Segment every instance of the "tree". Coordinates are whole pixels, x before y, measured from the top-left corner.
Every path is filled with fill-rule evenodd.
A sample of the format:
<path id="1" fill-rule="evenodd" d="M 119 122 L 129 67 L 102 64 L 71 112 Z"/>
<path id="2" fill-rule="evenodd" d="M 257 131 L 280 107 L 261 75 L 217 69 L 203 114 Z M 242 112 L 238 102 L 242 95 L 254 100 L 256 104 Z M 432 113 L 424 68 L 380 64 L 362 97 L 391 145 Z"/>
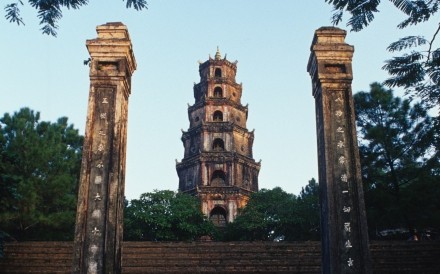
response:
<path id="1" fill-rule="evenodd" d="M 290 237 L 289 229 L 285 227 L 286 222 L 291 221 L 291 215 L 295 210 L 296 200 L 296 196 L 292 194 L 288 194 L 279 187 L 275 187 L 273 190 L 264 189 L 252 194 L 246 206 L 240 210 L 238 215 L 234 222 L 227 225 L 226 240 L 269 240 L 284 239 L 288 233 Z"/>
<path id="2" fill-rule="evenodd" d="M 301 232 L 298 239 L 303 240 L 320 240 L 320 215 L 319 192 L 319 185 L 313 177 L 304 188 L 303 187 L 298 198 L 298 203 L 300 218 L 302 221 L 300 224 L 301 228 Z"/>
<path id="3" fill-rule="evenodd" d="M 54 0 L 50 1 L 42 0 L 28 0 L 29 5 L 37 10 L 40 21 L 41 29 L 42 33 L 54 36 L 56 36 L 58 27 L 57 23 L 62 17 L 62 8 L 73 9 L 77 9 L 88 4 L 88 0 Z M 5 18 L 11 22 L 17 23 L 19 25 L 24 24 L 24 20 L 21 16 L 20 9 L 24 4 L 22 0 L 17 0 L 12 2 L 11 2 L 5 6 Z M 127 0 L 126 4 L 126 8 L 134 7 L 137 10 L 141 10 L 148 7 L 146 0 Z"/>
<path id="4" fill-rule="evenodd" d="M 157 191 L 141 194 L 140 198 L 131 200 L 125 208 L 124 226 L 124 240 L 161 241 L 183 241 L 194 240 L 202 236 L 213 234 L 213 224 L 201 213 L 200 204 L 197 198 L 183 193 L 178 193 L 168 190 Z"/>
<path id="5" fill-rule="evenodd" d="M 429 224 L 429 219 L 434 220 L 439 218 L 437 210 L 431 210 L 438 204 L 437 199 L 431 196 L 432 193 L 439 193 L 439 150 L 433 142 L 436 129 L 433 125 L 433 120 L 420 103 L 411 105 L 410 100 L 393 96 L 392 90 L 386 89 L 379 83 L 372 83 L 370 92 L 360 92 L 354 95 L 360 154 L 361 158 L 363 179 L 366 186 L 366 203 L 369 226 L 372 231 L 393 228 L 406 227 L 411 230 L 417 226 Z M 421 199 L 425 201 L 419 205 L 416 201 Z M 439 224 L 437 221 L 430 224 Z"/>
<path id="6" fill-rule="evenodd" d="M 285 192 L 280 187 L 276 187 L 271 190 L 263 189 L 256 193 L 252 194 L 246 206 L 240 210 L 236 219 L 227 225 L 225 239 L 228 240 L 262 240 L 267 241 L 290 240 L 307 240 L 316 239 L 316 230 L 319 226 L 319 207 L 317 187 L 316 181 L 312 179 L 302 192 L 300 197 Z"/>
<path id="7" fill-rule="evenodd" d="M 440 48 L 435 47 L 436 38 L 440 30 L 440 23 L 437 28 L 429 39 L 419 35 L 403 37 L 397 41 L 390 44 L 388 48 L 389 52 L 402 52 L 402 56 L 398 56 L 386 61 L 383 68 L 392 76 L 383 83 L 390 87 L 403 87 L 409 95 L 418 95 L 425 103 L 431 107 L 438 106 L 440 102 Z M 347 24 L 353 31 L 359 31 L 368 26 L 374 19 L 374 14 L 379 11 L 380 0 L 354 0 L 350 1 L 344 0 L 324 0 L 334 7 L 333 23 L 337 25 L 342 21 L 344 12 L 351 14 Z M 439 10 L 440 0 L 390 0 L 394 6 L 408 17 L 396 27 L 403 29 L 409 26 L 425 22 L 431 20 L 438 20 L 434 16 Z"/>
<path id="8" fill-rule="evenodd" d="M 0 192 L 1 196 L 0 205 L 0 229 L 5 231 L 15 238 L 22 240 L 47 240 L 63 240 L 72 238 L 75 218 L 76 206 L 77 185 L 79 177 L 83 137 L 78 134 L 78 130 L 69 125 L 66 117 L 59 118 L 56 123 L 38 121 L 41 116 L 28 108 L 24 108 L 10 116 L 7 112 L 0 120 Z"/>

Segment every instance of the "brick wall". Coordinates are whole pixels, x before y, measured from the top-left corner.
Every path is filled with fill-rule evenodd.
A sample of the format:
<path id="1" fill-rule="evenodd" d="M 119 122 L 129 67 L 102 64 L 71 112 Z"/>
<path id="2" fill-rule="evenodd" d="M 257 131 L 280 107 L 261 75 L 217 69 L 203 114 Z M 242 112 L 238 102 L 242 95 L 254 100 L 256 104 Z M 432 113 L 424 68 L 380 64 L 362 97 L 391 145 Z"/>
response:
<path id="1" fill-rule="evenodd" d="M 125 242 L 123 246 L 123 273 L 267 273 L 320 273 L 320 242 L 299 242 L 283 243 L 261 242 L 186 242 Z M 0 259 L 0 273 L 70 273 L 73 246 L 71 242 L 18 242 L 5 244 L 5 258 Z M 374 242 L 370 244 L 373 261 L 373 267 L 374 273 L 440 273 L 440 242 Z"/>

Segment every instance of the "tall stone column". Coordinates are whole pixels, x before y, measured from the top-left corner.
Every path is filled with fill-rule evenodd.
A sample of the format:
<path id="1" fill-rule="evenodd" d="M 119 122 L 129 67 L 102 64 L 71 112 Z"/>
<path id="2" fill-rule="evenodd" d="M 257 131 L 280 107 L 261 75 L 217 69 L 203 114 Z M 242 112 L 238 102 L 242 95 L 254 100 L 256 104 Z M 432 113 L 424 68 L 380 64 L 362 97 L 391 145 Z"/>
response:
<path id="1" fill-rule="evenodd" d="M 108 23 L 97 27 L 98 38 L 86 41 L 86 45 L 90 55 L 90 87 L 87 120 L 81 168 L 76 224 L 74 239 L 74 254 L 73 273 L 121 273 L 121 246 L 123 234 L 123 217 L 124 197 L 128 99 L 131 89 L 131 76 L 136 68 L 136 64 L 127 28 L 121 23 Z"/>
<path id="2" fill-rule="evenodd" d="M 322 241 L 322 273 L 371 273 L 371 262 L 369 250 L 366 217 L 364 202 L 360 164 L 356 133 L 354 106 L 351 87 L 352 77 L 352 58 L 354 50 L 353 46 L 346 44 L 344 40 L 346 35 L 346 31 L 333 27 L 323 27 L 316 30 L 311 47 L 311 53 L 307 69 L 311 76 L 313 87 L 313 95 L 315 99 L 318 153 Z"/>

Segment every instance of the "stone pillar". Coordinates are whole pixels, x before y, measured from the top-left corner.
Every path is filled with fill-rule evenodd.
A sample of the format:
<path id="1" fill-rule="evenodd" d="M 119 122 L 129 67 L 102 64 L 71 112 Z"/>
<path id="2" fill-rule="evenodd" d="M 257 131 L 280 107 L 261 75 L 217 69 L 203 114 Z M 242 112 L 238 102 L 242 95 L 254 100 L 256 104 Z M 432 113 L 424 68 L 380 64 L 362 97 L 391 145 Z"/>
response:
<path id="1" fill-rule="evenodd" d="M 352 77 L 352 59 L 354 47 L 345 43 L 346 31 L 332 27 L 323 27 L 316 30 L 311 47 L 311 53 L 308 64 L 307 69 L 311 76 L 313 87 L 313 95 L 315 99 L 318 153 L 322 241 L 322 273 L 371 273 L 371 261 L 369 252 L 366 216 L 364 204 L 360 162 L 357 142 L 354 107 L 351 88 Z"/>
<path id="2" fill-rule="evenodd" d="M 87 119 L 80 178 L 76 224 L 74 239 L 74 252 L 73 273 L 121 273 L 121 246 L 123 234 L 123 220 L 126 146 L 128 103 L 131 87 L 131 76 L 136 68 L 136 64 L 129 35 L 126 26 L 121 23 L 109 23 L 97 27 L 98 38 L 86 41 L 86 45 L 90 55 L 90 87 Z"/>

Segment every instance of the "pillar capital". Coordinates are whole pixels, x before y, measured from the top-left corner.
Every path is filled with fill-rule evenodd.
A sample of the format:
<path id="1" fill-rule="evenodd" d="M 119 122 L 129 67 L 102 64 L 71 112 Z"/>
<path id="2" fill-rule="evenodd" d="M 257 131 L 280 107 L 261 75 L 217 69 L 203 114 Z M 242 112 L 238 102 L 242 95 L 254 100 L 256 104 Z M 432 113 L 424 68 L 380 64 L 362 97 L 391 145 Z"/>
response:
<path id="1" fill-rule="evenodd" d="M 310 46 L 311 52 L 307 66 L 307 70 L 312 78 L 314 83 L 313 94 L 316 98 L 318 92 L 325 90 L 328 88 L 346 88 L 350 86 L 353 78 L 352 67 L 352 59 L 354 51 L 354 47 L 345 42 L 346 31 L 333 27 L 323 27 L 315 31 L 311 47 Z"/>
<path id="2" fill-rule="evenodd" d="M 112 23 L 108 23 L 96 27 L 98 37 L 94 39 L 86 40 L 86 46 L 89 52 L 91 59 L 91 74 L 98 72 L 102 69 L 102 64 L 100 67 L 98 62 L 113 62 L 124 61 L 123 67 L 118 67 L 118 70 L 122 73 L 128 73 L 127 76 L 131 76 L 136 69 L 137 66 L 133 51 L 132 45 L 127 27 L 123 24 L 119 22 Z"/>

